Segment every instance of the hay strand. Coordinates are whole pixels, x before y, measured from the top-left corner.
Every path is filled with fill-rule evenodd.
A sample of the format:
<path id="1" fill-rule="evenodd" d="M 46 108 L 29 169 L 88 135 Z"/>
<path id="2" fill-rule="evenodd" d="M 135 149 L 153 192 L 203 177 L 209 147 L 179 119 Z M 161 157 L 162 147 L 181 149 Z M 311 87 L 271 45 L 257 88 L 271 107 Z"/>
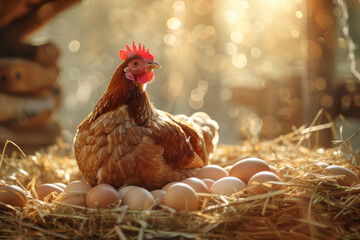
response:
<path id="1" fill-rule="evenodd" d="M 230 197 L 199 193 L 203 200 L 198 211 L 191 212 L 183 211 L 178 212 L 164 205 L 148 211 L 129 210 L 127 206 L 116 206 L 110 209 L 95 209 L 63 203 L 57 198 L 51 203 L 39 201 L 33 188 L 40 183 L 53 182 L 67 183 L 69 179 L 74 180 L 82 178 L 71 152 L 66 146 L 56 146 L 22 160 L 6 157 L 3 153 L 2 158 L 7 162 L 0 169 L 4 184 L 17 184 L 33 195 L 28 201 L 25 209 L 13 208 L 9 210 L 0 210 L 0 238 L 11 239 L 137 239 L 270 239 L 358 239 L 360 235 L 360 186 L 342 187 L 337 182 L 338 176 L 324 175 L 323 168 L 332 164 L 345 166 L 359 175 L 360 171 L 349 163 L 347 141 L 342 139 L 337 148 L 314 150 L 304 147 L 302 143 L 310 134 L 333 126 L 332 123 L 295 129 L 294 132 L 281 136 L 271 141 L 255 142 L 250 139 L 238 146 L 219 146 L 211 163 L 223 166 L 232 164 L 244 157 L 260 156 L 276 169 L 286 168 L 281 182 L 270 182 L 279 189 L 261 195 L 247 196 L 246 191 L 237 192 Z"/>

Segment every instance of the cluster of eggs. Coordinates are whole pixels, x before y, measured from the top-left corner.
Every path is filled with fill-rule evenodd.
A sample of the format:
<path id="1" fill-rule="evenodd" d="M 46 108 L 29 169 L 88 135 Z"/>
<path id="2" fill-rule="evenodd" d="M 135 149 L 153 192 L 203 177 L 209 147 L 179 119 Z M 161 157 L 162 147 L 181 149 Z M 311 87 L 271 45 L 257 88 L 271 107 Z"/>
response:
<path id="1" fill-rule="evenodd" d="M 201 202 L 204 198 L 210 194 L 229 196 L 239 193 L 246 194 L 249 196 L 266 193 L 277 189 L 282 184 L 277 184 L 286 172 L 290 172 L 288 168 L 284 168 L 274 171 L 271 166 L 261 159 L 255 158 L 249 158 L 238 161 L 236 164 L 223 168 L 217 165 L 208 165 L 200 169 L 197 173 L 195 177 L 191 177 L 179 182 L 170 182 L 161 189 L 151 191 L 137 186 L 126 186 L 117 190 L 109 184 L 100 184 L 94 187 L 82 181 L 75 181 L 71 182 L 67 185 L 60 183 L 56 183 L 52 184 L 48 183 L 37 186 L 35 190 L 38 199 L 43 201 L 50 202 L 56 199 L 64 204 L 75 205 L 93 208 L 105 208 L 113 206 L 127 205 L 131 209 L 136 210 L 141 209 L 143 210 L 150 209 L 159 204 L 167 206 L 176 210 L 188 210 L 193 211 L 198 209 Z M 26 203 L 26 195 L 22 188 L 15 185 L 0 186 L 0 208 L 6 208 L 6 204 L 18 207 L 24 207 Z M 341 175 L 337 180 L 342 186 L 350 186 L 360 183 L 359 177 L 353 172 L 347 168 L 341 166 L 333 165 L 325 168 L 324 173 L 334 175 Z"/>

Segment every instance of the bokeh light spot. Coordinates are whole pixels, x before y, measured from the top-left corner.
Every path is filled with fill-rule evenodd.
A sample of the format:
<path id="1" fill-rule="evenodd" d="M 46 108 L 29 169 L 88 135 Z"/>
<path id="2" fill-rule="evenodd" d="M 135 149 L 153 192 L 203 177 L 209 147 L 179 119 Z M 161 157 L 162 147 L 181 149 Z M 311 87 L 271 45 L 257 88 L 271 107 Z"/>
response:
<path id="1" fill-rule="evenodd" d="M 230 37 L 232 42 L 239 44 L 242 43 L 243 39 L 243 37 L 242 33 L 238 32 L 239 31 L 235 31 L 231 33 Z"/>
<path id="2" fill-rule="evenodd" d="M 92 91 L 92 87 L 90 82 L 89 81 L 85 81 L 81 83 L 81 88 L 78 88 L 77 92 L 76 93 L 76 98 L 78 99 L 79 103 L 85 103 L 89 101 Z"/>
<path id="3" fill-rule="evenodd" d="M 300 35 L 300 31 L 298 29 L 294 28 L 293 27 L 290 31 L 290 36 L 293 38 L 298 38 Z"/>
<path id="4" fill-rule="evenodd" d="M 248 9 L 250 6 L 249 2 L 245 0 L 244 0 L 240 2 L 240 6 L 245 9 Z"/>
<path id="5" fill-rule="evenodd" d="M 208 82 L 204 80 L 200 80 L 197 85 L 198 85 L 198 88 L 204 92 L 207 92 L 208 88 Z"/>
<path id="6" fill-rule="evenodd" d="M 224 101 L 228 101 L 231 100 L 232 96 L 232 92 L 231 90 L 227 88 L 223 88 L 220 92 L 220 99 Z"/>
<path id="7" fill-rule="evenodd" d="M 247 59 L 245 55 L 243 54 L 235 54 L 232 58 L 232 62 L 235 67 L 240 68 L 244 68 L 247 64 Z"/>
<path id="8" fill-rule="evenodd" d="M 169 29 L 174 30 L 179 29 L 181 26 L 181 21 L 180 19 L 175 17 L 172 17 L 167 20 L 167 25 Z"/>
<path id="9" fill-rule="evenodd" d="M 231 10 L 229 10 L 225 12 L 224 17 L 225 21 L 230 24 L 233 24 L 237 22 L 238 18 L 238 16 L 235 11 Z"/>
<path id="10" fill-rule="evenodd" d="M 315 86 L 316 90 L 321 91 L 325 90 L 327 83 L 326 85 L 326 80 L 324 78 L 320 77 L 319 77 L 315 79 Z"/>
<path id="11" fill-rule="evenodd" d="M 228 114 L 231 118 L 235 118 L 239 117 L 240 113 L 240 110 L 238 108 L 234 107 L 230 107 L 228 111 Z"/>
<path id="12" fill-rule="evenodd" d="M 205 26 L 204 30 L 206 34 L 210 35 L 214 35 L 215 33 L 215 29 L 212 25 L 208 25 L 206 26 Z"/>
<path id="13" fill-rule="evenodd" d="M 252 47 L 250 50 L 250 53 L 253 58 L 257 58 L 256 59 L 261 57 L 262 53 L 260 48 L 256 47 Z"/>
<path id="14" fill-rule="evenodd" d="M 225 49 L 225 50 L 227 54 L 232 56 L 233 55 L 237 53 L 237 47 L 234 43 L 228 42 L 227 44 L 226 42 Z"/>
<path id="15" fill-rule="evenodd" d="M 182 1 L 175 1 L 173 4 L 173 6 L 174 10 L 179 11 L 179 12 L 185 10 L 185 3 Z"/>
<path id="16" fill-rule="evenodd" d="M 326 107 L 324 108 L 329 108 L 333 106 L 333 98 L 329 95 L 325 95 L 321 97 L 320 102 L 321 106 Z"/>
<path id="17" fill-rule="evenodd" d="M 80 42 L 77 40 L 73 40 L 69 43 L 68 48 L 70 51 L 71 52 L 77 52 L 80 48 Z"/>
<path id="18" fill-rule="evenodd" d="M 316 13 L 315 20 L 319 27 L 326 29 L 333 25 L 333 21 L 334 21 L 332 17 L 332 13 L 330 11 L 322 9 L 321 9 Z"/>
<path id="19" fill-rule="evenodd" d="M 354 92 L 356 89 L 356 83 L 354 82 L 348 81 L 350 82 L 346 82 L 345 86 L 348 92 Z"/>
<path id="20" fill-rule="evenodd" d="M 341 105 L 342 109 L 345 109 L 343 110 L 348 109 L 351 105 L 351 103 L 352 101 L 350 96 L 343 96 L 341 99 Z"/>
<path id="21" fill-rule="evenodd" d="M 163 37 L 165 38 L 163 39 L 165 44 L 170 45 L 175 45 L 176 41 L 176 36 L 173 34 L 167 34 Z"/>

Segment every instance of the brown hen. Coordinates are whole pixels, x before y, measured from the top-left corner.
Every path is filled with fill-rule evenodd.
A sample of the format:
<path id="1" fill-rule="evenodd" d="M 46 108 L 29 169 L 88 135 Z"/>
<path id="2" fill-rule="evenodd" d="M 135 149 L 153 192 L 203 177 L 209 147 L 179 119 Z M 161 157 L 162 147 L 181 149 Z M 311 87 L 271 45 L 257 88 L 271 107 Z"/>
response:
<path id="1" fill-rule="evenodd" d="M 105 92 L 100 99 L 94 109 L 79 126 L 75 139 L 74 147 L 76 159 L 80 170 L 88 182 L 93 186 L 102 183 L 108 183 L 117 188 L 125 184 L 141 186 L 150 190 L 159 188 L 170 182 L 177 181 L 194 175 L 197 168 L 205 166 L 216 147 L 218 140 L 218 124 L 206 114 L 201 112 L 196 113 L 189 117 L 182 115 L 174 115 L 155 109 L 150 102 L 145 89 L 146 85 L 153 77 L 153 69 L 161 67 L 158 63 L 154 62 L 154 57 L 139 44 L 138 49 L 133 42 L 133 48 L 126 46 L 128 50 L 120 50 L 120 58 L 124 61 L 115 71 Z"/>

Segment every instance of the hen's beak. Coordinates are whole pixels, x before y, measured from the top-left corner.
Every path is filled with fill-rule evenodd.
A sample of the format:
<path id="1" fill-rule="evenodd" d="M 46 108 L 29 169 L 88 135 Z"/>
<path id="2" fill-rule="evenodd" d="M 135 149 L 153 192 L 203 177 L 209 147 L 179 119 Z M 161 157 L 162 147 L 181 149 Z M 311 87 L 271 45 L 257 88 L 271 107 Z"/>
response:
<path id="1" fill-rule="evenodd" d="M 160 64 L 154 61 L 152 62 L 148 62 L 146 68 L 148 72 L 149 72 L 154 69 L 161 68 Z"/>

